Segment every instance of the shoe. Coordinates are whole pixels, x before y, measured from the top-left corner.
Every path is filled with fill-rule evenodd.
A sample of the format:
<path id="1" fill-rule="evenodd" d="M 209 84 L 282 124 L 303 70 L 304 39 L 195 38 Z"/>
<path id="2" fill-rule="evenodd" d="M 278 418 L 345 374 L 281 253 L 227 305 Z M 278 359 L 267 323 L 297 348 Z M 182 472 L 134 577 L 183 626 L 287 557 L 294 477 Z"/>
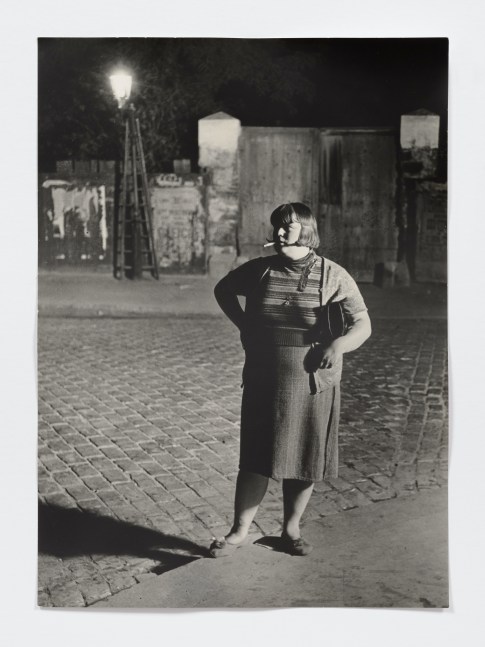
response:
<path id="1" fill-rule="evenodd" d="M 302 538 L 292 539 L 289 537 L 282 536 L 281 539 L 283 546 L 284 551 L 291 555 L 296 556 L 305 556 L 312 552 L 313 546 Z"/>
<path id="2" fill-rule="evenodd" d="M 225 536 L 220 538 L 214 538 L 209 548 L 209 553 L 213 558 L 217 558 L 227 556 L 232 554 L 239 548 L 248 544 L 249 540 L 249 537 L 247 537 L 241 542 L 237 544 L 232 544 L 227 542 Z"/>

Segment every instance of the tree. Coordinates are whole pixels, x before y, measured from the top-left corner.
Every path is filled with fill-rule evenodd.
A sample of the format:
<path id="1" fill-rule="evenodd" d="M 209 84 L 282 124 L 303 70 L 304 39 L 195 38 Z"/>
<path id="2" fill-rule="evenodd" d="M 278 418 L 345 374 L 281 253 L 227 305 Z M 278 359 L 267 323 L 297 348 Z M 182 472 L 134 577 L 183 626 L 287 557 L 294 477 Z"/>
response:
<path id="1" fill-rule="evenodd" d="M 57 159 L 76 158 L 113 158 L 121 156 L 122 136 L 117 110 L 107 82 L 110 71 L 119 63 L 132 69 L 135 79 L 133 98 L 141 124 L 148 169 L 154 171 L 169 166 L 174 158 L 182 156 L 197 160 L 197 120 L 215 111 L 223 110 L 239 118 L 245 125 L 269 125 L 278 122 L 286 124 L 297 115 L 302 106 L 311 104 L 315 89 L 309 78 L 315 61 L 303 52 L 293 52 L 281 41 L 258 41 L 231 39 L 41 39 L 39 46 L 39 158 L 41 167 Z"/>

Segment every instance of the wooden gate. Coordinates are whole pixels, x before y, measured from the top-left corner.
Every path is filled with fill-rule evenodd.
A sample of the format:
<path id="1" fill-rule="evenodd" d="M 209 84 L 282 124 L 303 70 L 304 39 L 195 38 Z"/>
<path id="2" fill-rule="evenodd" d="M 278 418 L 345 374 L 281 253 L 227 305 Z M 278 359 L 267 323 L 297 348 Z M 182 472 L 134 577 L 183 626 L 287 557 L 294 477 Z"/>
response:
<path id="1" fill-rule="evenodd" d="M 240 253 L 249 258 L 274 253 L 272 249 L 263 251 L 263 244 L 270 233 L 269 216 L 274 208 L 283 202 L 300 201 L 308 204 L 317 218 L 321 240 L 320 253 L 344 266 L 357 280 L 372 281 L 377 264 L 396 260 L 397 250 L 396 204 L 396 147 L 395 134 L 392 129 L 364 128 L 334 128 L 324 129 L 244 127 L 240 136 L 239 151 L 240 185 L 240 218 L 238 236 Z"/>
<path id="2" fill-rule="evenodd" d="M 240 220 L 238 233 L 240 253 L 251 258 L 263 255 L 263 245 L 271 230 L 269 219 L 271 212 L 279 205 L 285 202 L 298 201 L 306 203 L 315 213 L 318 206 L 318 158 L 319 136 L 318 130 L 301 128 L 270 128 L 244 127 L 239 142 L 240 186 Z M 271 249 L 267 253 L 274 253 Z"/>
<path id="3" fill-rule="evenodd" d="M 391 129 L 377 128 L 331 128 L 320 131 L 319 228 L 321 240 L 321 251 L 327 257 L 343 265 L 357 280 L 372 281 L 377 264 L 396 261 L 398 230 L 396 224 L 396 188 L 397 184 L 395 132 Z"/>

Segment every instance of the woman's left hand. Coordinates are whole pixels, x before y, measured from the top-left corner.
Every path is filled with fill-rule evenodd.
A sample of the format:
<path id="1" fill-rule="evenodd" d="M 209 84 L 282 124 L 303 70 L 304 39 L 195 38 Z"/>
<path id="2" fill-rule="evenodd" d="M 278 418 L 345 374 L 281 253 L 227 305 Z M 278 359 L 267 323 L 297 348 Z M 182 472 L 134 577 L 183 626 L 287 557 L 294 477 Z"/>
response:
<path id="1" fill-rule="evenodd" d="M 319 368 L 331 368 L 338 364 L 341 361 L 343 353 L 340 346 L 339 339 L 336 339 L 327 347 L 323 350 L 321 363 Z"/>
<path id="2" fill-rule="evenodd" d="M 341 361 L 343 354 L 357 349 L 371 334 L 371 326 L 369 317 L 367 311 L 363 311 L 352 316 L 350 326 L 346 334 L 332 341 L 323 351 L 322 355 L 321 368 L 331 368 Z"/>

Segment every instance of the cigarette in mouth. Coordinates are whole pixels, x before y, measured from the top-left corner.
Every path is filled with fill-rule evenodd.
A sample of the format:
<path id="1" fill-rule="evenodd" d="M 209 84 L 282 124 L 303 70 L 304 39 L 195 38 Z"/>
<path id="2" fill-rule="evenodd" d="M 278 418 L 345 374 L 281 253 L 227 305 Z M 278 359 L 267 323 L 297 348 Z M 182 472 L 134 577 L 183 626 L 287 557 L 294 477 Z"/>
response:
<path id="1" fill-rule="evenodd" d="M 263 247 L 269 247 L 275 245 L 275 242 L 268 242 L 264 244 Z"/>

